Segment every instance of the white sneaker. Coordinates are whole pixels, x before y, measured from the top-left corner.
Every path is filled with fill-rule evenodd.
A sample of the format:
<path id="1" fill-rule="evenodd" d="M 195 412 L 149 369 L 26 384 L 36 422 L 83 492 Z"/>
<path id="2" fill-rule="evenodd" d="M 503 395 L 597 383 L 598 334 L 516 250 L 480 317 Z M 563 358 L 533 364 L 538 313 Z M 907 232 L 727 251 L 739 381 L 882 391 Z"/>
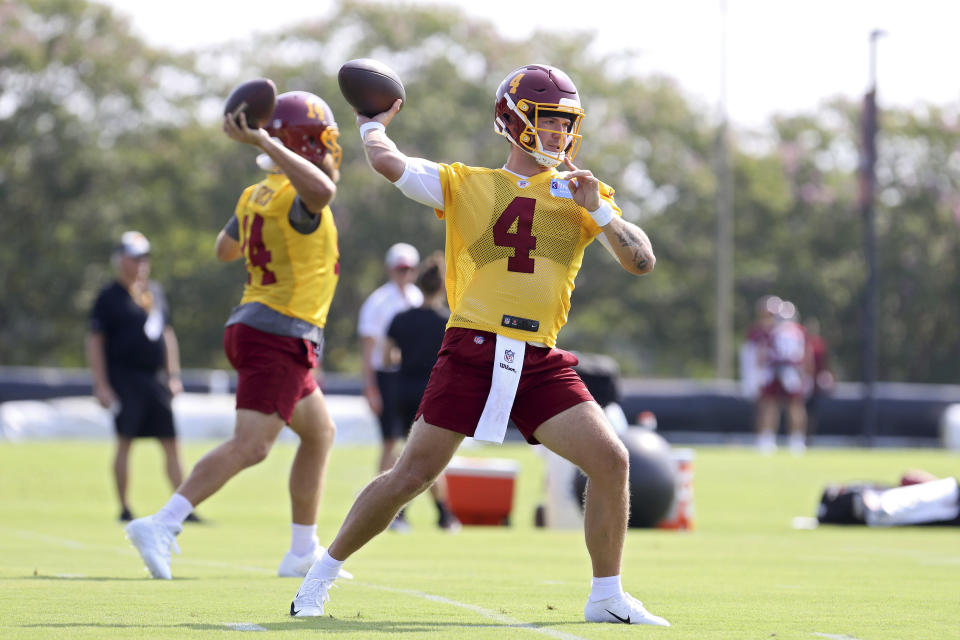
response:
<path id="1" fill-rule="evenodd" d="M 801 456 L 805 454 L 806 448 L 805 438 L 801 436 L 791 436 L 789 443 L 790 453 L 795 456 Z"/>
<path id="2" fill-rule="evenodd" d="M 325 603 L 329 601 L 329 590 L 334 584 L 333 580 L 306 579 L 301 585 L 290 607 L 290 615 L 296 617 L 314 617 L 323 615 Z"/>
<path id="3" fill-rule="evenodd" d="M 646 610 L 641 602 L 625 592 L 615 596 L 594 602 L 588 600 L 585 609 L 585 618 L 587 622 L 597 622 L 635 624 L 640 624 L 669 627 L 670 623 L 663 618 L 652 614 Z"/>
<path id="4" fill-rule="evenodd" d="M 406 534 L 411 533 L 412 527 L 404 517 L 398 516 L 393 519 L 387 529 L 391 531 L 402 534 Z"/>
<path id="5" fill-rule="evenodd" d="M 147 569 L 153 578 L 171 580 L 171 548 L 179 554 L 180 550 L 176 542 L 176 537 L 182 530 L 182 526 L 164 524 L 156 520 L 151 516 L 135 519 L 125 527 L 126 536 L 139 553 Z"/>
<path id="6" fill-rule="evenodd" d="M 292 551 L 288 551 L 283 558 L 279 566 L 277 575 L 281 577 L 305 577 L 313 564 L 321 559 L 325 552 L 325 548 L 317 543 L 313 552 L 302 556 L 295 555 Z M 338 577 L 348 579 L 352 579 L 353 575 L 341 568 Z"/>
<path id="7" fill-rule="evenodd" d="M 773 455 L 777 450 L 777 443 L 775 435 L 767 433 L 757 435 L 756 443 L 756 447 L 760 454 L 765 455 Z"/>

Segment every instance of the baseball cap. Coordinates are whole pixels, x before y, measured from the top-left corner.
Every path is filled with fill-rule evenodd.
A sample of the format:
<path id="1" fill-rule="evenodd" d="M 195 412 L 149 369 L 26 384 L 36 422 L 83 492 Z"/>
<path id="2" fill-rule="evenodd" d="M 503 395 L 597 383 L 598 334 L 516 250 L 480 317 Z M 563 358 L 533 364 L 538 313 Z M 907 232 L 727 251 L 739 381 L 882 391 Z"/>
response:
<path id="1" fill-rule="evenodd" d="M 416 248 L 409 244 L 405 243 L 396 243 L 389 248 L 386 254 L 385 262 L 388 269 L 393 269 L 406 267 L 411 268 L 418 266 L 420 259 L 419 253 Z"/>
<path id="2" fill-rule="evenodd" d="M 147 238 L 141 233 L 137 231 L 128 231 L 123 233 L 120 239 L 114 250 L 116 254 L 121 254 L 130 257 L 142 257 L 150 254 L 151 250 L 151 245 Z"/>

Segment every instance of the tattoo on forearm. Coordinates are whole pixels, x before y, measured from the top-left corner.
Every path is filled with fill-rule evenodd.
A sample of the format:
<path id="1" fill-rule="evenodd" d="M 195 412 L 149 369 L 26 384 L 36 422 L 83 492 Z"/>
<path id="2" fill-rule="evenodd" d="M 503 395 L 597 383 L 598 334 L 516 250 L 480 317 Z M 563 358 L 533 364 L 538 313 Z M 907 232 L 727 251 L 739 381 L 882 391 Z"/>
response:
<path id="1" fill-rule="evenodd" d="M 639 270 L 645 270 L 649 268 L 650 263 L 652 256 L 652 248 L 650 243 L 643 232 L 638 229 L 627 227 L 616 232 L 617 239 L 621 247 L 625 248 L 630 252 L 632 261 Z"/>

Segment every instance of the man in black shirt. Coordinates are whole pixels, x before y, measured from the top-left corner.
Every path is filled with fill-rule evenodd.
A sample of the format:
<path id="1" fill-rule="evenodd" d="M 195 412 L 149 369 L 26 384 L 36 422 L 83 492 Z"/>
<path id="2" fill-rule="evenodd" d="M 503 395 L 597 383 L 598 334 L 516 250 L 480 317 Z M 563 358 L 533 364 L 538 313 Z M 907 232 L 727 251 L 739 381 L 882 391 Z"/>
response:
<path id="1" fill-rule="evenodd" d="M 172 396 L 182 391 L 178 345 L 170 318 L 169 306 L 160 285 L 148 279 L 150 268 L 150 243 L 144 235 L 134 230 L 123 234 L 112 255 L 112 262 L 116 272 L 116 280 L 102 289 L 91 312 L 86 344 L 86 355 L 93 379 L 94 393 L 101 406 L 110 410 L 114 417 L 117 445 L 113 468 L 122 521 L 133 520 L 127 499 L 129 451 L 134 438 L 157 437 L 165 453 L 167 476 L 174 489 L 182 482 L 182 468 L 179 456 L 171 404 Z"/>

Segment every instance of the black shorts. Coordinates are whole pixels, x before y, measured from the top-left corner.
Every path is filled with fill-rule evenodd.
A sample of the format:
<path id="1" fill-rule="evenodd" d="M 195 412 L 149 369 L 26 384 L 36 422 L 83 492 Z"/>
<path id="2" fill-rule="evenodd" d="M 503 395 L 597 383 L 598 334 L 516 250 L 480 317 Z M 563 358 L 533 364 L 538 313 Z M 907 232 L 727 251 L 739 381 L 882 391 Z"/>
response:
<path id="1" fill-rule="evenodd" d="M 416 419 L 418 410 L 429 379 L 429 374 L 423 377 L 403 377 L 399 380 L 397 398 L 398 410 L 402 425 L 404 437 L 408 436 L 413 423 Z"/>
<path id="2" fill-rule="evenodd" d="M 161 373 L 143 370 L 125 369 L 121 371 L 111 371 L 110 381 L 120 403 L 119 411 L 115 417 L 115 431 L 118 436 L 129 438 L 172 438 L 176 436 L 171 403 L 172 397 L 168 386 Z"/>
<path id="3" fill-rule="evenodd" d="M 379 419 L 382 439 L 387 440 L 403 438 L 404 429 L 399 411 L 397 394 L 399 376 L 398 372 L 376 371 L 378 389 L 381 397 L 382 409 Z"/>

